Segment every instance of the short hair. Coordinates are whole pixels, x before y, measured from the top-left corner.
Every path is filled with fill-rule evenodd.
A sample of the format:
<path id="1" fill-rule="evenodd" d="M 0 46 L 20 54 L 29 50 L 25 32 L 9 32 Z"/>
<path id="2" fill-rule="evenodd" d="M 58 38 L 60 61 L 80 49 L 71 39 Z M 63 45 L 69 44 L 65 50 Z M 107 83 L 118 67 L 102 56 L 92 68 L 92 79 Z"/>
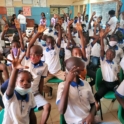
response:
<path id="1" fill-rule="evenodd" d="M 114 48 L 110 48 L 105 52 L 107 53 L 109 51 L 113 52 L 115 57 L 116 53 Z"/>
<path id="2" fill-rule="evenodd" d="M 41 46 L 37 45 L 33 45 L 31 48 L 31 49 L 34 48 L 36 49 L 36 53 L 39 54 L 43 54 L 43 50 Z"/>
<path id="3" fill-rule="evenodd" d="M 54 38 L 51 36 L 47 36 L 46 40 L 49 39 L 53 40 L 51 41 L 55 43 L 56 43 Z"/>
<path id="4" fill-rule="evenodd" d="M 20 13 L 24 11 L 21 10 L 20 9 L 18 13 L 20 14 Z"/>
<path id="5" fill-rule="evenodd" d="M 114 16 L 115 14 L 115 10 L 111 10 L 107 13 L 111 16 Z"/>
<path id="6" fill-rule="evenodd" d="M 72 68 L 73 67 L 75 66 L 78 67 L 83 64 L 84 66 L 84 63 L 80 58 L 76 57 L 71 57 L 65 61 L 65 64 L 68 71 L 70 71 Z"/>
<path id="7" fill-rule="evenodd" d="M 118 39 L 117 35 L 113 34 L 115 35 L 111 35 L 110 38 L 111 39 L 112 38 L 116 40 L 114 41 L 118 41 Z"/>
<path id="8" fill-rule="evenodd" d="M 31 73 L 29 71 L 25 70 L 20 70 L 18 73 L 18 75 L 23 73 L 27 74 L 25 73 L 29 74 L 29 75 L 31 79 L 31 81 L 33 81 L 33 77 Z"/>

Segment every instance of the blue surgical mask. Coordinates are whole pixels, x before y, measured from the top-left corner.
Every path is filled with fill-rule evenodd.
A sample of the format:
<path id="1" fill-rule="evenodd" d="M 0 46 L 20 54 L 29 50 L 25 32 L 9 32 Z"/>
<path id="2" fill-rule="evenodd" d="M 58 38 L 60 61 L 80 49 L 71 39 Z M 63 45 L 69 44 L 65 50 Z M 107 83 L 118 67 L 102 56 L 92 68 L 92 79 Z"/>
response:
<path id="1" fill-rule="evenodd" d="M 17 48 L 12 48 L 12 53 L 13 51 L 14 56 L 17 56 L 18 50 Z"/>
<path id="2" fill-rule="evenodd" d="M 77 20 L 74 20 L 74 23 L 77 23 Z"/>
<path id="3" fill-rule="evenodd" d="M 43 46 L 47 45 L 45 44 L 47 43 L 43 40 L 40 41 Z"/>
<path id="4" fill-rule="evenodd" d="M 31 93 L 31 88 L 25 89 L 18 86 L 16 86 L 15 89 L 20 95 L 25 95 L 29 93 Z"/>

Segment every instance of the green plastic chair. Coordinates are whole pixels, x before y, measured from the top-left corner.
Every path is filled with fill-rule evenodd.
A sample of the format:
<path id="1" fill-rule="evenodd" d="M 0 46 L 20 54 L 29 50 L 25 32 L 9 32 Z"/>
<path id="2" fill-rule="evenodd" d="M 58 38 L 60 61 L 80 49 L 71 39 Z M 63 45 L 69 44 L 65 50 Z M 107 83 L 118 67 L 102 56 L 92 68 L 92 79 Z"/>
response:
<path id="1" fill-rule="evenodd" d="M 120 105 L 118 109 L 118 118 L 122 124 L 124 124 L 124 110 L 121 105 Z"/>
<path id="2" fill-rule="evenodd" d="M 60 124 L 66 124 L 66 122 L 64 116 L 65 115 L 60 115 Z"/>
<path id="3" fill-rule="evenodd" d="M 119 73 L 120 81 L 122 82 L 124 78 L 124 74 L 122 68 L 121 68 Z"/>
<path id="4" fill-rule="evenodd" d="M 60 79 L 59 79 L 55 77 L 53 78 L 49 80 L 48 79 L 48 83 L 54 83 L 58 84 L 64 81 Z"/>
<path id="5" fill-rule="evenodd" d="M 98 90 L 101 85 L 103 77 L 102 76 L 101 68 L 98 68 L 96 74 L 95 87 L 96 91 L 98 91 Z M 112 99 L 112 103 L 113 102 L 116 100 L 115 93 L 112 91 L 109 92 L 104 95 L 105 100 L 106 99 Z M 101 119 L 103 120 L 102 110 L 100 106 Z M 101 107 L 101 103 L 99 100 L 100 105 Z"/>
<path id="6" fill-rule="evenodd" d="M 0 124 L 2 124 L 4 115 L 4 110 L 3 108 L 0 112 Z"/>

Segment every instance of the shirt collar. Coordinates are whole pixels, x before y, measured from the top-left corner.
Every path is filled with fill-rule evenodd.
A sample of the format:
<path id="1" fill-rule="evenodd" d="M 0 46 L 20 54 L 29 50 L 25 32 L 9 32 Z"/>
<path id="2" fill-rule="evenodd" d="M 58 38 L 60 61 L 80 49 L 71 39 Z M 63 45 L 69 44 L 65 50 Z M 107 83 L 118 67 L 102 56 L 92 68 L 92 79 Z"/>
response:
<path id="1" fill-rule="evenodd" d="M 114 62 L 112 61 L 107 60 L 105 61 L 109 64 L 114 64 Z"/>
<path id="2" fill-rule="evenodd" d="M 79 83 L 77 83 L 73 81 L 72 81 L 70 85 L 73 87 L 84 86 L 84 84 L 82 80 L 79 80 Z"/>
<path id="3" fill-rule="evenodd" d="M 14 91 L 16 95 L 17 99 L 22 101 L 25 100 L 27 102 L 29 102 L 29 94 L 25 94 L 24 96 L 20 95 L 17 91 Z"/>
<path id="4" fill-rule="evenodd" d="M 50 33 L 54 30 L 50 29 L 49 32 Z"/>
<path id="5" fill-rule="evenodd" d="M 43 66 L 43 62 L 40 60 L 38 63 L 34 64 L 32 63 L 35 69 L 36 68 L 42 66 Z"/>
<path id="6" fill-rule="evenodd" d="M 58 32 L 54 32 L 54 35 L 58 35 Z"/>
<path id="7" fill-rule="evenodd" d="M 114 50 L 118 50 L 118 46 L 116 45 L 113 47 L 110 46 L 110 48 L 113 48 Z"/>
<path id="8" fill-rule="evenodd" d="M 52 49 L 49 49 L 47 46 L 46 51 L 49 52 L 50 50 L 54 50 L 54 46 Z"/>

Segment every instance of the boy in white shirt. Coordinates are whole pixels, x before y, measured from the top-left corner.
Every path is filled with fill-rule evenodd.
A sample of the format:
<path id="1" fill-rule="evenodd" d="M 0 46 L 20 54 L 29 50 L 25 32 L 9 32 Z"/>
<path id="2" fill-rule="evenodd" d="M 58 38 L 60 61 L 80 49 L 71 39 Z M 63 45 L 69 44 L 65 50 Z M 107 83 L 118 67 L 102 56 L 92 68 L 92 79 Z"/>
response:
<path id="1" fill-rule="evenodd" d="M 36 118 L 34 111 L 34 109 L 36 106 L 33 95 L 32 96 L 31 89 L 31 82 L 33 78 L 32 77 L 31 73 L 27 71 L 22 71 L 18 73 L 19 69 L 23 69 L 28 67 L 25 66 L 25 67 L 21 65 L 21 62 L 24 56 L 23 57 L 19 59 L 19 51 L 17 58 L 14 58 L 13 52 L 12 51 L 13 60 L 11 61 L 13 66 L 13 69 L 10 78 L 8 86 L 6 92 L 4 93 L 3 100 L 5 108 L 5 110 L 3 122 L 2 124 L 6 124 L 11 123 L 9 124 L 16 123 L 31 124 L 35 124 L 37 123 Z"/>
<path id="2" fill-rule="evenodd" d="M 101 50 L 101 59 L 100 57 L 101 68 L 103 80 L 96 94 L 95 93 L 95 98 L 98 103 L 99 101 L 106 93 L 110 91 L 114 91 L 117 86 L 119 85 L 119 81 L 118 74 L 119 73 L 118 66 L 114 61 L 113 63 L 113 60 L 115 56 L 115 51 L 113 49 L 109 48 L 106 52 L 106 58 L 104 55 L 104 45 L 103 41 L 105 34 L 108 34 L 102 30 L 101 30 L 100 34 Z M 96 105 L 98 105 L 97 102 Z"/>

